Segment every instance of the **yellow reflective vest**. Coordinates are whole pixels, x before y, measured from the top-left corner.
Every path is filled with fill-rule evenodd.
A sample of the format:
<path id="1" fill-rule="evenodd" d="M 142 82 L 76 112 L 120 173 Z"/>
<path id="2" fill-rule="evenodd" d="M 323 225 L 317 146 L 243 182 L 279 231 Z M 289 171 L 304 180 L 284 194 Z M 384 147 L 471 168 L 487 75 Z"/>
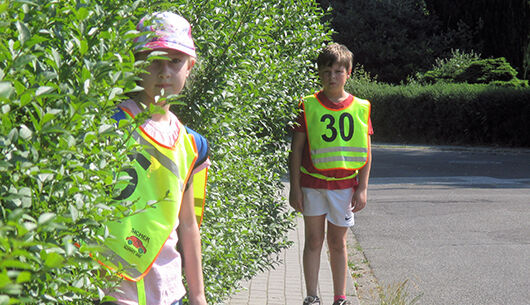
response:
<path id="1" fill-rule="evenodd" d="M 370 106 L 369 101 L 354 97 L 353 102 L 347 107 L 340 109 L 331 109 L 324 106 L 314 94 L 303 98 L 302 102 L 304 113 L 311 160 L 315 168 L 322 171 L 339 169 L 352 170 L 357 170 L 363 167 L 367 163 L 369 128 Z M 308 171 L 302 168 L 302 172 L 310 174 Z M 317 174 L 319 179 L 322 176 Z"/>
<path id="2" fill-rule="evenodd" d="M 179 126 L 179 133 L 175 145 L 170 148 L 160 145 L 154 140 L 140 127 L 133 131 L 126 145 L 132 149 L 130 156 L 132 167 L 122 169 L 121 176 L 126 174 L 132 178 L 129 184 L 124 188 L 116 199 L 134 202 L 132 209 L 139 212 L 107 224 L 109 231 L 109 237 L 103 242 L 106 249 L 100 254 L 98 262 L 108 268 L 119 272 L 119 276 L 127 280 L 136 282 L 138 295 L 139 305 L 146 305 L 146 299 L 143 278 L 149 271 L 170 235 L 177 221 L 185 189 L 199 155 L 203 161 L 207 159 L 208 147 L 206 140 L 197 133 L 178 122 Z M 200 227 L 202 220 L 205 198 L 207 174 L 207 167 L 193 174 L 194 194 L 194 206 L 197 222 Z M 119 115 L 114 118 L 118 121 L 125 118 L 134 119 L 134 114 L 125 108 L 120 108 Z M 196 143 L 200 144 L 200 152 Z M 77 242 L 75 246 L 82 247 Z"/>
<path id="3" fill-rule="evenodd" d="M 197 157 L 197 149 L 193 137 L 189 136 L 184 126 L 180 122 L 178 138 L 174 146 L 170 148 L 160 145 L 146 134 L 141 127 L 134 130 L 132 136 L 129 140 L 128 146 L 133 148 L 132 159 L 132 167 L 124 170 L 132 179 L 127 187 L 123 189 L 117 199 L 134 202 L 133 209 L 143 211 L 107 224 L 111 236 L 103 242 L 108 251 L 102 255 L 107 258 L 101 263 L 110 269 L 119 270 L 122 277 L 132 281 L 139 281 L 147 274 L 173 229 L 177 221 L 184 191 Z M 132 118 L 133 114 L 122 108 Z"/>

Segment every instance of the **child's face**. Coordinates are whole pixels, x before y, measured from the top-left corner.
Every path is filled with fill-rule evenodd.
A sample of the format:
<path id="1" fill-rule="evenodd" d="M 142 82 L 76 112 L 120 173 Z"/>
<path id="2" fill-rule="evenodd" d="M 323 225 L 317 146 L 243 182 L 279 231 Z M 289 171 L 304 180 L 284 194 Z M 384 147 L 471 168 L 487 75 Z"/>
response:
<path id="1" fill-rule="evenodd" d="M 345 66 L 338 63 L 334 63 L 334 64 L 330 66 L 326 66 L 319 69 L 319 74 L 320 78 L 324 91 L 332 91 L 343 90 L 346 82 L 349 77 L 351 71 L 347 71 L 347 69 Z"/>
<path id="2" fill-rule="evenodd" d="M 141 80 L 139 85 L 144 88 L 144 98 L 143 103 L 148 104 L 154 102 L 155 96 L 162 96 L 162 89 L 163 91 L 163 96 L 168 96 L 172 94 L 179 94 L 183 88 L 186 80 L 195 62 L 189 55 L 170 49 L 163 49 L 159 51 L 168 52 L 164 56 L 169 58 L 169 60 L 157 59 L 152 61 L 146 69 L 147 73 L 140 74 Z M 140 59 L 146 58 L 147 54 L 143 55 L 140 55 Z"/>

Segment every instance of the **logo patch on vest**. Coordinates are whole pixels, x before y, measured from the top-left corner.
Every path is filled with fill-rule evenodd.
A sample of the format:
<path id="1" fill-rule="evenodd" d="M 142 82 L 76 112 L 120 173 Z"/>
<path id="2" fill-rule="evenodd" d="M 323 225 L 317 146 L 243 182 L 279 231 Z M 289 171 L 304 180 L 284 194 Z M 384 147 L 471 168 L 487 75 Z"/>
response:
<path id="1" fill-rule="evenodd" d="M 132 235 L 127 237 L 126 239 L 126 243 L 124 246 L 125 249 L 130 252 L 134 254 L 136 255 L 134 256 L 140 257 L 145 254 L 147 250 L 144 245 L 144 242 L 149 245 L 150 237 L 132 228 L 131 233 Z"/>

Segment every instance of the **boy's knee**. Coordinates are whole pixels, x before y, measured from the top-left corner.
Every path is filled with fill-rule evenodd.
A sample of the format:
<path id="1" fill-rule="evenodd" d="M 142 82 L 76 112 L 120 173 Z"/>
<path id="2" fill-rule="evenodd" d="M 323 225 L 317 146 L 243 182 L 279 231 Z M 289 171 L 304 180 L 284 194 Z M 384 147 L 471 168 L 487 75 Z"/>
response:
<path id="1" fill-rule="evenodd" d="M 322 237 L 320 238 L 316 237 L 314 238 L 310 238 L 306 239 L 305 243 L 305 247 L 310 250 L 317 250 L 321 249 L 323 244 L 324 238 Z"/>
<path id="2" fill-rule="evenodd" d="M 328 238 L 328 246 L 330 251 L 334 251 L 336 252 L 341 251 L 345 251 L 346 247 L 346 239 L 344 238 Z"/>

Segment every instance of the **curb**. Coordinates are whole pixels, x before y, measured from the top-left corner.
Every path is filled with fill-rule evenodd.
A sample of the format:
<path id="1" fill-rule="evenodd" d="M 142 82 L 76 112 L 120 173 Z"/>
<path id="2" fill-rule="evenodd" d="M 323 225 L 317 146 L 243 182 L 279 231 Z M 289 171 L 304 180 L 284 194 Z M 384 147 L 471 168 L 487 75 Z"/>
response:
<path id="1" fill-rule="evenodd" d="M 352 300 L 352 304 L 357 305 L 377 305 L 381 304 L 379 294 L 380 286 L 378 281 L 374 275 L 370 265 L 362 250 L 358 241 L 355 235 L 355 226 L 351 228 L 347 237 L 348 257 L 349 277 L 353 282 L 355 293 L 355 301 Z"/>

